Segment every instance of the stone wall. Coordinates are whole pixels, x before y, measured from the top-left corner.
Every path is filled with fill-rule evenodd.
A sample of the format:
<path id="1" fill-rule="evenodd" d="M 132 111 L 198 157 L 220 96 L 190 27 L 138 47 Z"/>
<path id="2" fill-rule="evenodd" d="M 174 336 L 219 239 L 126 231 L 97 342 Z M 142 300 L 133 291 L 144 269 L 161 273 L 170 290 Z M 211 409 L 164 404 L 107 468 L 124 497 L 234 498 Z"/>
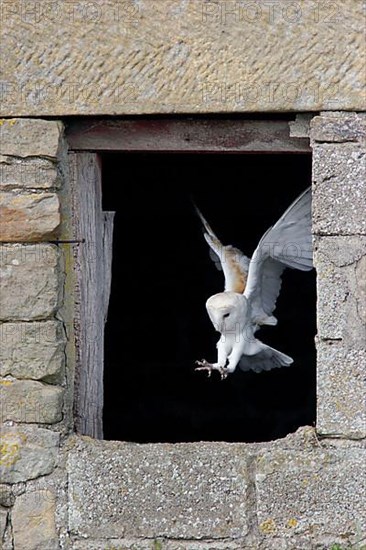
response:
<path id="1" fill-rule="evenodd" d="M 337 0 L 333 2 L 273 0 L 150 0 L 0 1 L 2 71 L 1 90 L 0 151 L 0 539 L 3 550 L 360 550 L 366 548 L 365 478 L 366 256 L 366 116 L 356 112 L 365 106 L 365 0 Z M 67 145 L 63 136 L 63 123 L 38 117 L 159 113 L 230 113 L 304 111 L 319 113 L 312 119 L 314 232 L 318 293 L 318 414 L 316 431 L 308 426 L 282 440 L 263 444 L 202 443 L 171 445 L 142 445 L 94 440 L 73 434 L 73 393 L 77 336 L 74 332 L 74 244 L 63 244 L 57 241 L 74 239 Z M 307 135 L 307 115 L 291 128 L 300 137 Z"/>
<path id="2" fill-rule="evenodd" d="M 365 21 L 364 0 L 295 0 L 55 0 L 49 1 L 5 0 L 0 2 L 3 61 L 0 87 L 1 99 L 1 116 L 46 116 L 163 113 L 262 112 L 338 110 L 362 110 L 365 104 Z"/>
<path id="3" fill-rule="evenodd" d="M 61 247 L 50 242 L 56 241 L 62 230 L 60 199 L 65 170 L 64 161 L 66 146 L 63 140 L 63 125 L 55 121 L 23 119 L 1 119 L 0 124 L 0 275 L 1 279 L 0 294 L 0 413 L 1 431 L 0 454 L 0 537 L 4 548 L 43 548 L 48 550 L 59 548 L 54 513 L 56 504 L 55 491 L 47 481 L 45 489 L 38 490 L 31 480 L 51 479 L 59 461 L 60 436 L 70 431 L 70 414 L 66 411 L 67 393 L 71 388 L 71 377 L 66 375 L 66 320 L 60 313 L 64 298 L 64 254 Z"/>
<path id="4" fill-rule="evenodd" d="M 1 430 L 0 453 L 0 534 L 3 550 L 271 550 L 331 550 L 338 543 L 342 549 L 366 548 L 365 478 L 365 307 L 366 229 L 365 222 L 366 116 L 334 112 L 314 117 L 311 123 L 311 137 L 314 154 L 313 175 L 315 261 L 318 272 L 318 428 L 305 427 L 284 439 L 272 443 L 254 444 L 213 443 L 140 445 L 121 442 L 98 441 L 73 434 L 72 398 L 75 363 L 75 338 L 73 332 L 73 245 L 57 242 L 73 237 L 65 144 L 62 123 L 37 119 L 5 119 L 0 121 L 1 156 L 0 161 L 1 246 L 0 265 L 0 356 Z"/>
<path id="5" fill-rule="evenodd" d="M 318 402 L 317 429 L 320 434 L 335 437 L 366 438 L 366 406 L 365 383 L 366 355 L 366 209 L 366 114 L 329 113 L 313 118 L 311 131 L 313 152 L 313 210 L 318 299 L 317 303 L 318 349 Z"/>
<path id="6" fill-rule="evenodd" d="M 366 532 L 363 498 L 365 487 L 363 483 L 365 451 L 358 442 L 341 449 L 335 442 L 319 442 L 313 428 L 302 428 L 295 434 L 277 442 L 266 444 L 239 444 L 213 443 L 142 445 L 114 442 L 98 442 L 84 438 L 72 438 L 66 466 L 69 477 L 70 504 L 69 513 L 69 525 L 72 547 L 79 550 L 114 548 L 120 550 L 230 550 L 293 550 L 330 549 L 337 541 L 346 549 L 352 543 L 360 550 L 360 541 Z"/>

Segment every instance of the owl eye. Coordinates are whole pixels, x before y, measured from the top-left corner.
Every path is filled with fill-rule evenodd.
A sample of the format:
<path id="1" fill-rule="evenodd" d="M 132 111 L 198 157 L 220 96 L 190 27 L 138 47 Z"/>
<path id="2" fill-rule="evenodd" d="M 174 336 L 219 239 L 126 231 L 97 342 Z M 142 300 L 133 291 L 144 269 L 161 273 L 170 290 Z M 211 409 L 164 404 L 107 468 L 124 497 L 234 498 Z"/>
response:
<path id="1" fill-rule="evenodd" d="M 230 313 L 225 313 L 223 316 L 223 318 L 225 318 L 229 317 Z"/>

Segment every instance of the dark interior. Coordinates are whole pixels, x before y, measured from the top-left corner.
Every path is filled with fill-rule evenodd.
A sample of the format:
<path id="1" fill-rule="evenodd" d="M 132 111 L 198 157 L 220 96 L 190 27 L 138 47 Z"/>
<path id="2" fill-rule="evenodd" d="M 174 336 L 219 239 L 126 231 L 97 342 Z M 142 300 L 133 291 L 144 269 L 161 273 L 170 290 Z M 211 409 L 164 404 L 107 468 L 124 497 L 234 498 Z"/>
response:
<path id="1" fill-rule="evenodd" d="M 259 339 L 294 358 L 293 366 L 260 373 L 236 371 L 222 382 L 217 372 L 209 379 L 205 373 L 193 371 L 195 359 L 216 360 L 216 342 L 218 338 L 205 310 L 205 302 L 209 296 L 223 290 L 223 277 L 211 260 L 191 199 L 195 201 L 223 243 L 235 245 L 250 257 L 265 230 L 272 225 L 296 197 L 311 181 L 311 155 L 279 155 L 118 153 L 102 155 L 103 177 L 103 209 L 116 211 L 114 237 L 112 290 L 105 339 L 105 387 L 104 426 L 105 438 L 138 442 L 182 442 L 206 440 L 249 442 L 270 440 L 281 437 L 315 421 L 316 367 L 314 339 L 316 324 L 315 272 L 285 271 L 282 288 L 275 313 L 279 321 L 277 327 L 265 327 L 256 334 Z"/>

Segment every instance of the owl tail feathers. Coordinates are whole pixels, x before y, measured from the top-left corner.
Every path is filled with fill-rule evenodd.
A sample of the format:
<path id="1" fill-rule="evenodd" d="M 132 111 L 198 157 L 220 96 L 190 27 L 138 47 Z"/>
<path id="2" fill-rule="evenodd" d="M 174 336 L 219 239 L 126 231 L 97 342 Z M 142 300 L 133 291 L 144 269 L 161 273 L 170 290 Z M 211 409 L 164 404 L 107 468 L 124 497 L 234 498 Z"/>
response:
<path id="1" fill-rule="evenodd" d="M 311 188 L 308 188 L 294 201 L 277 222 L 274 226 L 269 229 L 262 238 L 260 244 L 262 253 L 289 267 L 305 271 L 312 269 L 313 265 L 312 234 L 311 193 Z"/>
<path id="2" fill-rule="evenodd" d="M 291 357 L 275 349 L 268 346 L 269 347 L 271 352 L 274 359 L 278 364 L 278 366 L 290 366 L 294 361 Z"/>
<path id="3" fill-rule="evenodd" d="M 255 372 L 267 371 L 278 367 L 289 366 L 293 363 L 293 359 L 289 356 L 259 341 L 257 341 L 260 346 L 260 351 L 254 355 L 242 355 L 239 364 L 240 369 L 244 371 L 252 370 Z"/>

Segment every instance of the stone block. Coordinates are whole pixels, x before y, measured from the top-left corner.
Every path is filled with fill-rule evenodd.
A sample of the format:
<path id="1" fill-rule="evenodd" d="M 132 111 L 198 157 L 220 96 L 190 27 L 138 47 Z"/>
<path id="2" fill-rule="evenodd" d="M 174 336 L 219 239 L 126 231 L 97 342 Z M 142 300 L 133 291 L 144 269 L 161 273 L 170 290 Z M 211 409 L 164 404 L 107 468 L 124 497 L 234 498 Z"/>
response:
<path id="1" fill-rule="evenodd" d="M 59 434 L 50 430 L 40 428 L 25 426 L 3 426 L 0 435 L 0 478 L 3 483 L 18 483 L 37 478 L 51 473 L 57 465 L 59 441 Z M 13 495 L 4 489 L 0 494 L 2 495 L 1 503 L 5 506 L 9 506 L 13 504 Z"/>
<path id="2" fill-rule="evenodd" d="M 4 484 L 0 484 L 0 505 L 4 507 L 11 507 L 14 503 L 15 497 L 10 486 Z M 5 454 L 5 449 L 3 441 L 3 429 L 0 436 L 0 442 L 1 447 L 0 452 L 1 457 L 0 460 L 0 468 L 4 468 L 1 462 L 6 453 Z M 0 475 L 0 479 L 3 481 L 1 473 Z"/>
<path id="3" fill-rule="evenodd" d="M 56 504 L 55 495 L 52 491 L 46 490 L 40 490 L 26 493 L 18 497 L 14 506 L 12 514 L 12 519 L 14 542 L 14 547 L 24 550 L 57 550 L 60 548 L 56 529 L 55 514 Z"/>
<path id="4" fill-rule="evenodd" d="M 38 244 L 34 245 L 0 245 L 0 320 L 29 320 L 46 318 L 52 316 L 58 308 L 60 299 L 60 285 L 58 260 L 60 255 L 58 249 L 55 245 L 47 244 Z"/>
<path id="5" fill-rule="evenodd" d="M 337 237 L 321 237 L 315 239 L 314 254 L 314 262 L 317 272 L 317 316 L 318 336 L 322 339 L 330 339 L 343 340 L 343 345 L 357 349 L 366 347 L 366 237 L 359 236 Z"/>
<path id="6" fill-rule="evenodd" d="M 222 542 L 218 541 L 203 541 L 205 542 L 184 540 L 178 541 L 163 539 L 114 539 L 94 540 L 73 540 L 72 545 L 72 550 L 258 550 L 252 544 L 246 545 L 242 541 L 234 541 L 226 540 Z"/>
<path id="7" fill-rule="evenodd" d="M 315 234 L 328 235 L 348 235 L 359 234 L 366 235 L 366 219 L 365 215 L 366 205 L 366 147 L 356 144 L 328 144 L 316 145 L 313 149 L 313 228 Z"/>
<path id="8" fill-rule="evenodd" d="M 59 188 L 61 185 L 61 179 L 55 162 L 47 159 L 39 158 L 24 158 L 0 156 L 0 189 L 44 189 Z"/>
<path id="9" fill-rule="evenodd" d="M 7 54 L 2 65 L 2 113 L 7 116 L 99 115 L 177 113 L 316 111 L 327 109 L 363 110 L 365 105 L 364 87 L 365 71 L 364 9 L 362 1 L 348 0 L 325 2 L 274 0 L 269 2 L 225 0 L 206 1 L 166 0 L 117 2 L 108 0 L 103 2 L 58 2 L 53 10 L 48 1 L 36 4 L 5 2 L 2 11 L 3 47 Z M 33 145 L 38 150 L 36 138 Z"/>
<path id="10" fill-rule="evenodd" d="M 62 411 L 64 390 L 60 387 L 42 383 L 37 381 L 27 380 L 18 380 L 5 378 L 0 380 L 0 422 L 7 421 L 7 420 L 16 422 L 49 424 L 56 423 L 62 420 Z"/>
<path id="11" fill-rule="evenodd" d="M 333 113 L 329 116 L 326 114 L 314 117 L 311 122 L 311 132 L 312 140 L 316 142 L 342 143 L 347 142 L 358 142 L 362 143 L 366 141 L 366 118 L 363 116 L 356 113 Z"/>
<path id="12" fill-rule="evenodd" d="M 56 159 L 58 155 L 61 142 L 63 127 L 61 123 L 57 121 L 50 121 L 38 119 L 15 118 L 17 119 L 4 119 L 0 121 L 0 155 L 20 157 L 41 157 L 51 159 Z"/>
<path id="13" fill-rule="evenodd" d="M 8 514 L 8 510 L 4 508 L 0 507 L 0 542 L 2 541 L 5 533 L 7 522 Z"/>
<path id="14" fill-rule="evenodd" d="M 318 365 L 317 372 L 317 432 L 322 435 L 337 437 L 359 438 L 366 437 L 366 400 L 365 383 L 366 361 L 366 349 L 357 349 L 345 347 L 341 342 L 317 342 L 317 350 Z"/>
<path id="15" fill-rule="evenodd" d="M 290 121 L 289 124 L 290 137 L 299 138 L 310 138 L 310 125 L 313 115 L 308 113 L 304 114 L 305 113 L 298 113 L 294 121 Z"/>
<path id="16" fill-rule="evenodd" d="M 98 441 L 87 438 L 77 438 L 68 455 L 69 495 L 69 531 L 75 536 L 97 538 L 130 537 L 141 538 L 164 537 L 194 539 L 207 538 L 214 539 L 243 537 L 247 532 L 247 483 L 246 458 L 240 445 L 220 443 L 142 445 L 117 442 Z"/>
<path id="17" fill-rule="evenodd" d="M 320 550 L 331 549 L 325 540 L 317 542 L 311 537 L 297 537 L 284 539 L 280 539 L 276 537 L 271 540 L 263 540 L 260 536 L 256 539 L 252 537 L 241 540 L 209 541 L 201 541 L 158 539 L 128 539 L 80 540 L 72 540 L 72 550 L 296 550 Z M 366 550 L 363 548 L 357 548 L 357 550 Z M 336 546 L 333 550 L 339 550 Z"/>
<path id="18" fill-rule="evenodd" d="M 366 534 L 366 519 L 364 511 L 366 449 L 333 450 L 318 449 L 309 452 L 287 451 L 271 451 L 258 456 L 256 470 L 256 483 L 258 500 L 257 509 L 258 530 L 269 539 L 277 537 L 288 538 L 309 536 L 315 541 L 321 537 L 327 538 L 333 542 L 339 537 L 349 540 Z"/>
<path id="19" fill-rule="evenodd" d="M 66 341 L 63 326 L 60 321 L 29 322 L 7 323 L 0 324 L 0 376 L 10 375 L 17 378 L 45 379 L 50 380 L 58 376 L 63 370 L 65 359 L 65 345 Z"/>
<path id="20" fill-rule="evenodd" d="M 30 241 L 45 240 L 55 237 L 57 229 L 60 223 L 60 207 L 58 195 L 54 193 L 44 193 L 20 194 L 16 193 L 0 192 L 0 240 L 4 242 Z"/>

